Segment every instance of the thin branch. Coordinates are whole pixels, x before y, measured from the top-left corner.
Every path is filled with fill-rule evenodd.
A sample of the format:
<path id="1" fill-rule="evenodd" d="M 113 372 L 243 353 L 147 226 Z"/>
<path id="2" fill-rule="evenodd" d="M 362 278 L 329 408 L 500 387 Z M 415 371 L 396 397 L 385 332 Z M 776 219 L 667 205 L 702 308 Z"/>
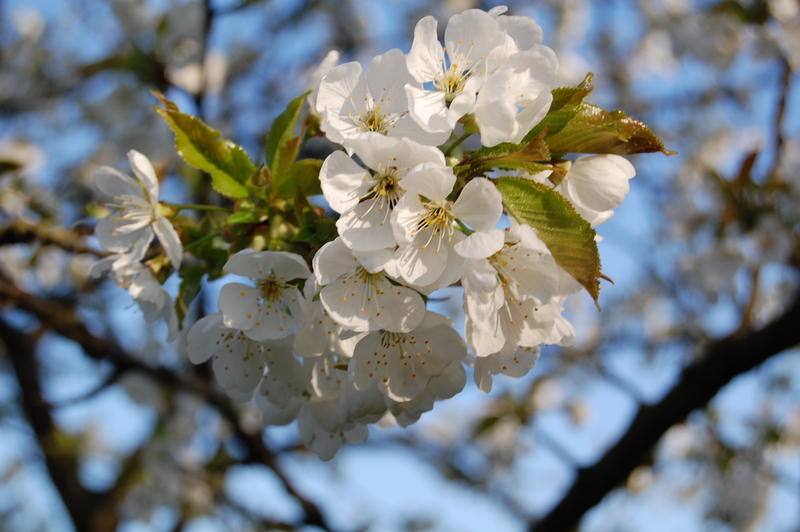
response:
<path id="1" fill-rule="evenodd" d="M 324 530 L 332 530 L 326 519 L 317 505 L 298 491 L 280 467 L 275 454 L 267 448 L 260 434 L 249 434 L 241 428 L 238 413 L 228 398 L 215 390 L 204 380 L 194 377 L 181 376 L 166 368 L 152 366 L 128 354 L 115 342 L 97 337 L 91 334 L 77 317 L 73 310 L 58 303 L 29 294 L 0 278 L 0 304 L 4 301 L 10 302 L 18 308 L 34 314 L 44 325 L 64 337 L 72 340 L 79 344 L 90 358 L 112 362 L 120 372 L 138 371 L 147 375 L 166 385 L 198 395 L 216 408 L 232 427 L 235 435 L 244 445 L 247 451 L 244 463 L 261 463 L 272 469 L 289 495 L 296 499 L 304 509 L 305 514 L 302 524 L 316 526 Z"/>
<path id="2" fill-rule="evenodd" d="M 0 246 L 10 244 L 39 242 L 44 245 L 52 245 L 77 254 L 89 254 L 102 257 L 108 254 L 93 248 L 84 243 L 81 236 L 67 229 L 42 226 L 19 220 L 0 228 Z"/>
<path id="3" fill-rule="evenodd" d="M 657 404 L 640 406 L 631 424 L 613 447 L 593 466 L 578 469 L 574 482 L 560 502 L 542 518 L 528 525 L 531 531 L 567 531 L 577 527 L 583 515 L 602 500 L 604 496 L 623 483 L 634 469 L 647 461 L 652 449 L 669 428 L 685 419 L 693 410 L 703 407 L 732 379 L 751 370 L 768 359 L 800 343 L 800 298 L 796 298 L 782 315 L 763 328 L 743 335 L 732 335 L 714 342 L 704 349 L 704 354 L 684 369 L 677 383 Z"/>
<path id="4" fill-rule="evenodd" d="M 0 340 L 14 369 L 20 389 L 20 402 L 41 450 L 46 468 L 53 484 L 58 492 L 76 529 L 89 532 L 113 529 L 116 527 L 116 517 L 113 511 L 99 504 L 98 497 L 85 489 L 79 481 L 78 468 L 78 456 L 64 448 L 63 439 L 54 421 L 49 407 L 43 397 L 40 377 L 34 352 L 40 334 L 23 334 L 15 330 L 0 319 Z"/>

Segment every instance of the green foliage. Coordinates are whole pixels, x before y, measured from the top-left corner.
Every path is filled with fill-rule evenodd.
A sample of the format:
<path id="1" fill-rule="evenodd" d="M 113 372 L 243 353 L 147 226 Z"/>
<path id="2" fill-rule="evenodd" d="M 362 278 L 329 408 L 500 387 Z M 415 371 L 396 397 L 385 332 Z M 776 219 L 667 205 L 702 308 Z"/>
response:
<path id="1" fill-rule="evenodd" d="M 497 180 L 496 184 L 502 195 L 507 212 L 519 222 L 532 226 L 539 237 L 547 246 L 557 263 L 585 288 L 597 304 L 599 297 L 600 260 L 595 238 L 596 233 L 589 223 L 578 214 L 566 199 L 557 192 L 546 186 L 524 178 L 504 177 Z"/>
<path id="2" fill-rule="evenodd" d="M 322 193 L 319 180 L 319 172 L 323 161 L 316 159 L 303 159 L 293 164 L 285 179 L 276 182 L 277 194 L 281 197 L 290 198 L 299 194 L 305 196 L 318 194 Z"/>
<path id="3" fill-rule="evenodd" d="M 570 153 L 617 154 L 621 155 L 658 152 L 670 155 L 675 153 L 666 149 L 659 137 L 643 123 L 627 116 L 624 112 L 619 110 L 607 111 L 596 105 L 585 103 L 569 104 L 545 119 L 545 127 L 549 127 L 546 141 L 552 152 L 561 154 Z"/>
<path id="4" fill-rule="evenodd" d="M 244 183 L 257 169 L 245 150 L 237 144 L 222 137 L 220 132 L 210 127 L 198 118 L 181 112 L 175 104 L 158 93 L 154 93 L 165 107 L 156 107 L 156 111 L 165 121 L 175 134 L 177 152 L 187 164 L 211 175 L 213 188 L 222 195 L 232 199 L 247 198 L 250 194 Z"/>
<path id="5" fill-rule="evenodd" d="M 542 134 L 520 144 L 502 143 L 496 146 L 483 148 L 466 153 L 464 159 L 455 167 L 455 171 L 459 176 L 467 178 L 483 174 L 493 169 L 522 170 L 532 174 L 552 168 L 545 162 L 550 160 L 550 152 Z"/>
<path id="6" fill-rule="evenodd" d="M 526 142 L 542 135 L 552 154 L 583 153 L 608 154 L 618 154 L 622 155 L 640 153 L 660 152 L 670 155 L 676 153 L 666 149 L 660 138 L 644 124 L 628 116 L 621 110 L 607 111 L 598 106 L 584 102 L 584 98 L 593 90 L 592 82 L 593 74 L 589 72 L 579 86 L 558 88 L 552 91 L 553 99 L 549 112 L 542 121 L 525 137 Z"/>

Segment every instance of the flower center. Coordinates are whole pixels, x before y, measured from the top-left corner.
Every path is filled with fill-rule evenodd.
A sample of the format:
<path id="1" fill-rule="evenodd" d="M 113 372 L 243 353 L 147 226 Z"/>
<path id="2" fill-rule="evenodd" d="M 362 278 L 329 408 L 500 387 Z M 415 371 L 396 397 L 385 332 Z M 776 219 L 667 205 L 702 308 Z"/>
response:
<path id="1" fill-rule="evenodd" d="M 435 253 L 439 253 L 441 248 L 442 242 L 446 240 L 447 244 L 452 244 L 454 231 L 453 223 L 455 218 L 450 211 L 450 202 L 439 203 L 427 201 L 422 204 L 425 210 L 424 214 L 419 217 L 414 232 L 415 236 L 428 232 L 427 238 L 425 242 L 421 247 L 425 249 L 435 241 L 436 245 Z"/>
<path id="2" fill-rule="evenodd" d="M 471 71 L 467 70 L 463 71 L 459 69 L 458 64 L 454 63 L 442 74 L 434 80 L 434 85 L 437 90 L 445 93 L 445 100 L 448 106 L 463 89 L 466 82 L 471 75 Z"/>
<path id="3" fill-rule="evenodd" d="M 389 124 L 385 117 L 381 112 L 380 106 L 377 106 L 365 112 L 360 114 L 357 121 L 359 126 L 362 131 L 368 131 L 377 132 L 381 134 L 386 135 L 388 131 Z"/>
<path id="4" fill-rule="evenodd" d="M 374 174 L 374 184 L 367 198 L 380 199 L 388 203 L 391 208 L 396 204 L 403 190 L 399 185 L 399 180 L 396 167 L 388 167 L 384 172 Z"/>
<path id="5" fill-rule="evenodd" d="M 278 282 L 275 278 L 274 273 L 267 278 L 257 281 L 257 287 L 263 300 L 270 303 L 274 303 L 280 299 L 281 294 L 285 287 L 285 284 Z"/>

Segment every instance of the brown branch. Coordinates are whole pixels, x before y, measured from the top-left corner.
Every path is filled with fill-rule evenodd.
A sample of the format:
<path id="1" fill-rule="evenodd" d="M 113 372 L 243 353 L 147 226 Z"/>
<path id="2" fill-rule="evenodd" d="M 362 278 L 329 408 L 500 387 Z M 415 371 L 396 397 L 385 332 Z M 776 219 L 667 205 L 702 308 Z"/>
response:
<path id="1" fill-rule="evenodd" d="M 684 369 L 677 383 L 657 404 L 641 406 L 628 428 L 614 446 L 593 466 L 578 469 L 574 482 L 560 502 L 541 519 L 530 524 L 530 531 L 567 531 L 577 527 L 583 515 L 602 500 L 604 496 L 623 483 L 634 469 L 647 461 L 652 449 L 669 428 L 685 419 L 693 410 L 703 407 L 732 379 L 751 370 L 768 359 L 800 343 L 800 298 L 796 298 L 783 314 L 762 329 L 744 334 L 735 334 L 714 342 L 706 347 L 702 356 Z"/>
<path id="2" fill-rule="evenodd" d="M 49 300 L 26 293 L 0 277 L 0 305 L 5 300 L 18 308 L 34 314 L 44 325 L 62 336 L 79 344 L 87 356 L 93 359 L 108 361 L 114 364 L 119 372 L 136 371 L 143 373 L 168 386 L 195 394 L 214 406 L 232 427 L 235 435 L 244 445 L 247 451 L 244 462 L 264 464 L 276 474 L 287 493 L 300 503 L 305 513 L 302 524 L 316 526 L 324 530 L 332 530 L 323 514 L 315 503 L 296 490 L 277 462 L 276 456 L 265 444 L 260 434 L 250 434 L 242 429 L 237 411 L 228 398 L 215 390 L 205 381 L 196 377 L 181 376 L 166 368 L 149 365 L 127 353 L 115 342 L 92 335 L 77 317 L 73 309 Z"/>
<path id="3" fill-rule="evenodd" d="M 0 319 L 0 339 L 15 371 L 20 391 L 20 403 L 42 453 L 44 462 L 49 475 L 64 504 L 69 515 L 77 530 L 96 531 L 112 530 L 116 527 L 117 519 L 114 510 L 99 504 L 99 497 L 85 489 L 80 483 L 78 473 L 78 458 L 76 450 L 72 450 L 53 420 L 50 409 L 43 397 L 40 377 L 35 356 L 35 348 L 39 334 L 23 334 L 15 330 Z"/>
<path id="4" fill-rule="evenodd" d="M 89 254 L 102 257 L 108 254 L 90 247 L 83 242 L 81 235 L 67 229 L 42 226 L 20 220 L 16 220 L 5 226 L 0 228 L 0 246 L 10 244 L 38 242 L 44 245 L 52 245 L 77 254 Z"/>

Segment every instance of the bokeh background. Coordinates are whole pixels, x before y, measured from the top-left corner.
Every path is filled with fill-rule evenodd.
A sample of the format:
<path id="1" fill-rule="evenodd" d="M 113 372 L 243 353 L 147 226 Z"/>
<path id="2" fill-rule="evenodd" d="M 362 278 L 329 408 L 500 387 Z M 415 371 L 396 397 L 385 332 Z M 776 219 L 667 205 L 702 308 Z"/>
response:
<path id="1" fill-rule="evenodd" d="M 438 406 L 411 429 L 373 428 L 367 444 L 345 447 L 331 462 L 322 462 L 296 442 L 294 427 L 263 429 L 253 406 L 232 404 L 219 393 L 207 368 L 188 365 L 181 341 L 167 346 L 164 329 L 147 325 L 125 291 L 86 276 L 98 250 L 92 240 L 91 170 L 106 163 L 125 170 L 124 153 L 133 148 L 146 154 L 167 173 L 162 194 L 170 202 L 214 201 L 213 194 L 178 162 L 170 133 L 153 111 L 152 89 L 160 91 L 258 156 L 271 121 L 306 86 L 309 73 L 330 48 L 362 63 L 392 47 L 408 50 L 416 20 L 431 13 L 443 24 L 451 14 L 473 7 L 488 9 L 498 2 L 365 0 L 0 0 L 0 529 L 12 531 L 245 531 L 249 530 L 494 531 L 549 530 L 625 531 L 797 531 L 800 527 L 800 311 L 797 298 L 800 262 L 800 4 L 798 0 L 506 1 L 512 13 L 535 17 L 560 59 L 563 85 L 572 85 L 595 72 L 594 103 L 623 110 L 651 126 L 678 155 L 634 156 L 638 174 L 626 201 L 600 230 L 604 272 L 615 281 L 604 285 L 599 313 L 584 294 L 568 310 L 579 336 L 572 348 L 546 348 L 534 372 L 522 379 L 497 378 L 491 395 L 481 394 L 470 381 L 465 392 Z M 206 284 L 196 306 L 213 311 L 219 281 Z M 460 296 L 453 290 L 439 307 L 459 318 Z M 319 142 L 309 148 L 320 157 L 330 148 Z"/>

